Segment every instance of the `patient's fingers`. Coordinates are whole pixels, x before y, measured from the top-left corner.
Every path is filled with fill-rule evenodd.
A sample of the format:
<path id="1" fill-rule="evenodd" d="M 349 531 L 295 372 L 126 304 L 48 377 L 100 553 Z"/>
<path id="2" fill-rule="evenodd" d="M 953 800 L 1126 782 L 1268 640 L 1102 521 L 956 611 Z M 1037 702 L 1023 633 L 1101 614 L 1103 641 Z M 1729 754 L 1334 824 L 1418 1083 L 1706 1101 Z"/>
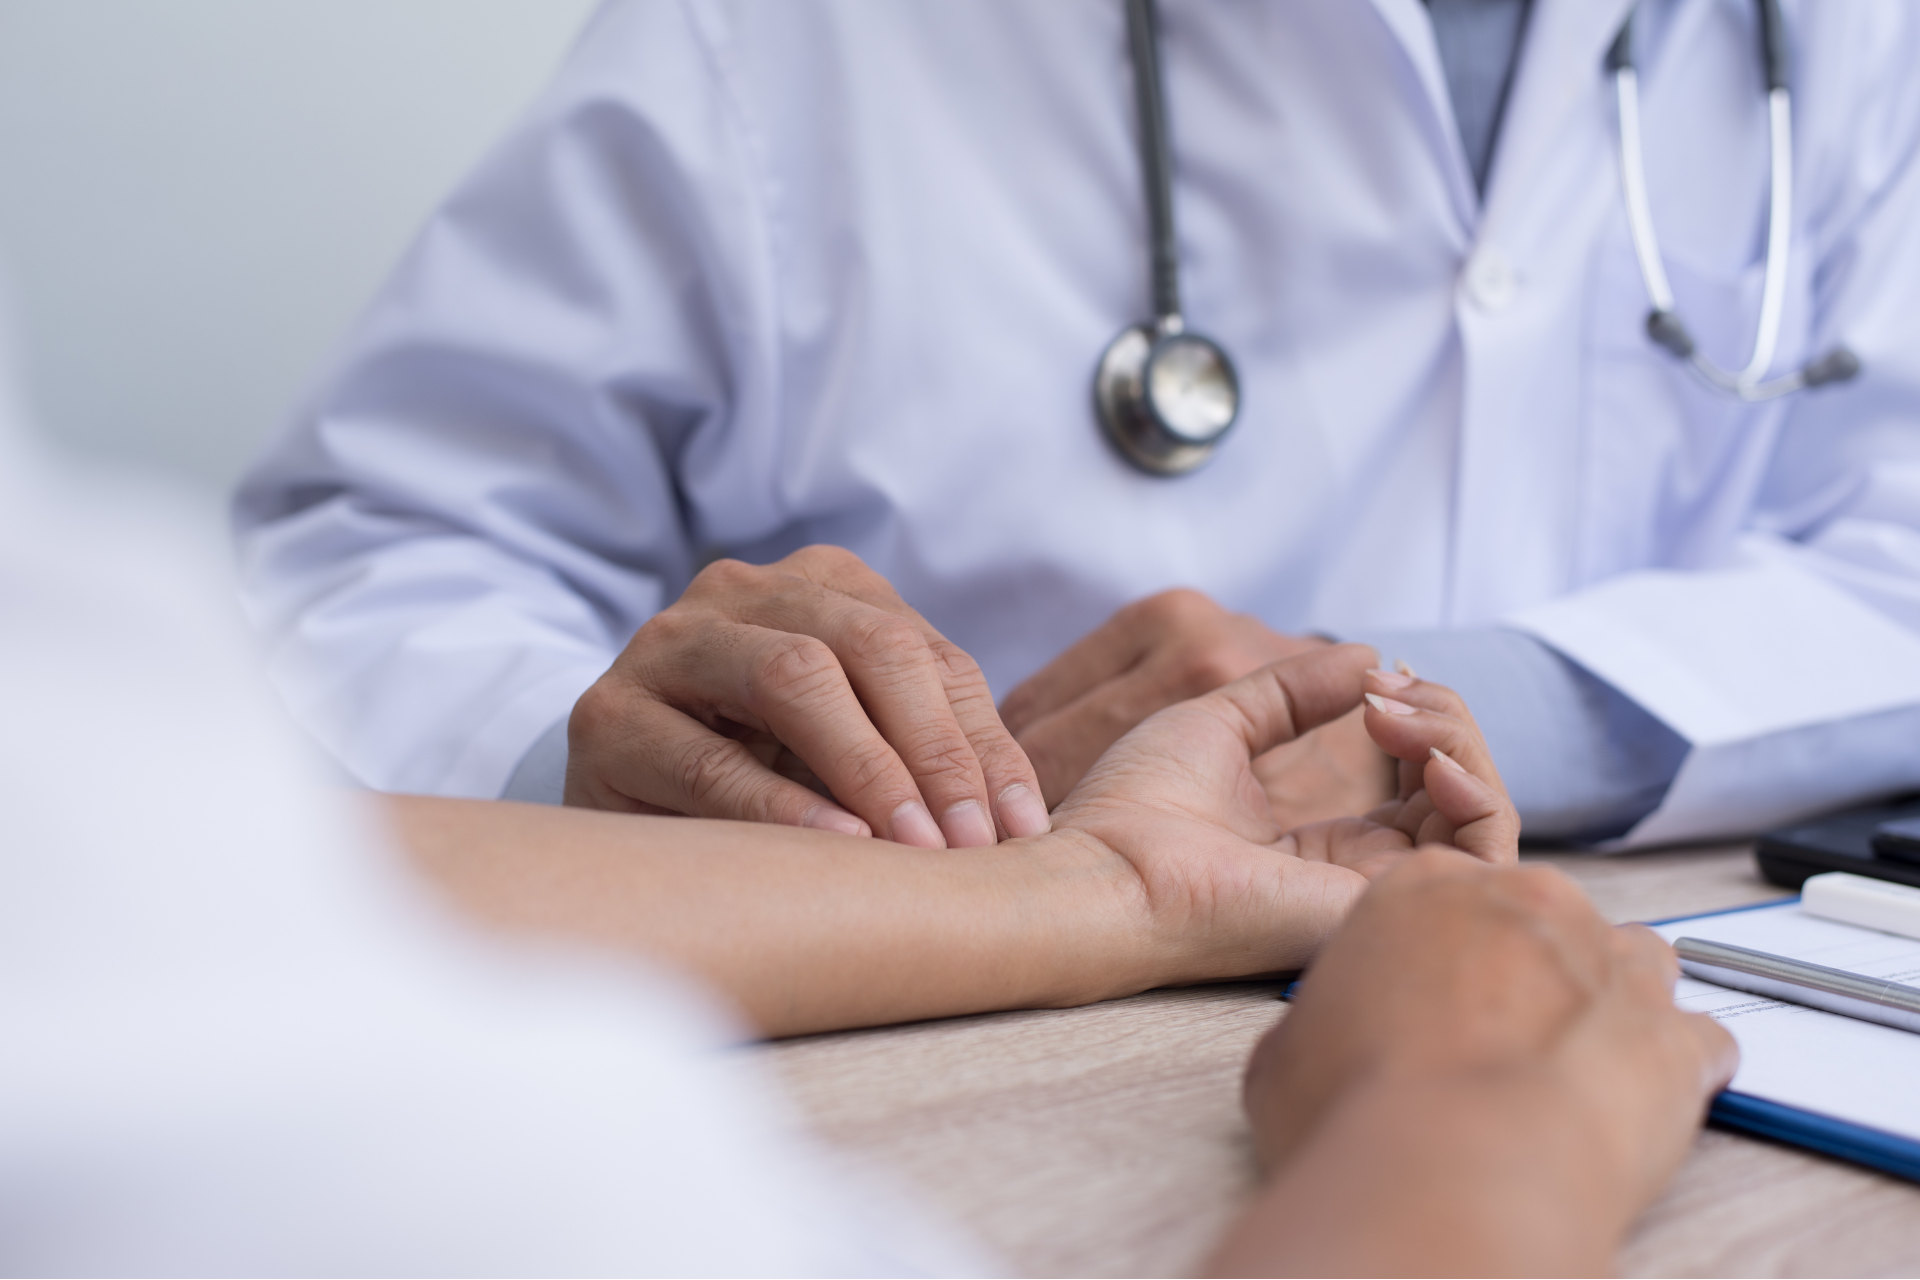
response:
<path id="1" fill-rule="evenodd" d="M 1271 664 L 1190 704 L 1230 722 L 1241 736 L 1251 758 L 1348 712 L 1356 703 L 1363 673 L 1377 661 L 1375 651 L 1364 645 L 1348 644 L 1325 647 Z"/>
<path id="2" fill-rule="evenodd" d="M 1491 864 L 1517 862 L 1520 821 L 1506 794 L 1472 774 L 1446 754 L 1434 748 L 1424 772 L 1425 792 L 1435 812 L 1422 821 L 1415 835 L 1416 842 L 1445 841 Z"/>
<path id="3" fill-rule="evenodd" d="M 1504 793 L 1504 787 L 1485 741 L 1463 700 L 1449 688 L 1374 669 L 1364 675 L 1369 710 L 1365 718 L 1370 735 L 1388 754 L 1421 767 L 1431 750 L 1437 747 L 1476 776 Z"/>
<path id="4" fill-rule="evenodd" d="M 1439 841 L 1451 843 L 1489 862 L 1515 861 L 1520 824 L 1482 737 L 1463 701 L 1451 690 L 1401 674 L 1376 671 L 1366 673 L 1368 732 L 1385 751 L 1401 760 L 1401 809 L 1392 823 L 1418 842 Z"/>

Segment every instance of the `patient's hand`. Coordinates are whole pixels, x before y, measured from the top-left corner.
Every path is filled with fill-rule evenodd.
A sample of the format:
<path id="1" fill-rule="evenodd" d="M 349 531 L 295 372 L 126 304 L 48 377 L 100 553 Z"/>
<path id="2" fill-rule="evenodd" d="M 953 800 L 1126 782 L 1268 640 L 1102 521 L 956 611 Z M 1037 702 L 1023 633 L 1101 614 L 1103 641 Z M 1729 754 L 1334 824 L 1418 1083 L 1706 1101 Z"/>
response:
<path id="1" fill-rule="evenodd" d="M 1124 860 L 1136 877 L 1151 927 L 1189 967 L 1161 975 L 1160 982 L 1189 981 L 1302 967 L 1345 916 L 1368 882 L 1405 858 L 1419 841 L 1448 842 L 1489 864 L 1514 861 L 1519 824 L 1477 729 L 1455 695 L 1439 687 L 1368 669 L 1375 657 L 1364 645 L 1326 646 L 1268 666 L 1211 694 L 1163 710 L 1123 738 L 1107 752 L 1055 813 L 1055 833 L 1090 837 Z M 1400 796 L 1366 815 L 1286 831 L 1276 818 L 1253 765 L 1256 756 L 1349 712 L 1364 691 L 1395 696 L 1363 711 L 1365 726 L 1380 745 L 1402 762 Z"/>
<path id="2" fill-rule="evenodd" d="M 1714 1021 L 1677 1011 L 1671 996 L 1677 969 L 1671 950 L 1647 929 L 1607 927 L 1572 882 L 1544 867 L 1489 869 L 1448 850 L 1428 849 L 1383 880 L 1319 957 L 1292 1009 L 1255 1053 L 1245 1091 L 1255 1136 L 1274 1183 L 1215 1263 L 1221 1270 L 1271 1274 L 1595 1274 L 1609 1269 L 1623 1231 L 1678 1166 L 1713 1092 L 1730 1078 L 1737 1058 L 1731 1038 Z"/>

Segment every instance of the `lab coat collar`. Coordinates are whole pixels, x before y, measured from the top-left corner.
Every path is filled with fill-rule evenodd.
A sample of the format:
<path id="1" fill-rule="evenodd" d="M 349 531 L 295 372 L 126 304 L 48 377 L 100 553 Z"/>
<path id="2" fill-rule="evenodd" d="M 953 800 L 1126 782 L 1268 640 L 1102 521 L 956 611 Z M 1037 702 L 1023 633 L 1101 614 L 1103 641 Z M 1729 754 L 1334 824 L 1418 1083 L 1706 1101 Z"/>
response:
<path id="1" fill-rule="evenodd" d="M 1428 97 L 1437 144 L 1449 154 L 1449 194 L 1468 240 L 1475 239 L 1521 200 L 1530 173 L 1575 103 L 1592 88 L 1608 46 L 1636 0 L 1534 0 L 1517 71 L 1504 112 L 1484 203 L 1473 185 L 1431 23 L 1422 0 L 1373 0 L 1374 6 L 1403 47 L 1415 75 Z"/>

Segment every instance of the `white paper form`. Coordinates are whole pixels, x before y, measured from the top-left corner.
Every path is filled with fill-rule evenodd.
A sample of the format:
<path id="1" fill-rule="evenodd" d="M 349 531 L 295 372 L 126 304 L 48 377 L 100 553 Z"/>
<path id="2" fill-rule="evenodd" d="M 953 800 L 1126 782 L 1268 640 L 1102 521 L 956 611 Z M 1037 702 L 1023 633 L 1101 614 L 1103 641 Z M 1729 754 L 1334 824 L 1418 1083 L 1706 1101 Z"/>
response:
<path id="1" fill-rule="evenodd" d="M 1675 990 L 1680 1008 L 1710 1014 L 1734 1035 L 1743 1057 L 1730 1089 L 1920 1141 L 1920 1035 L 1729 989 L 1683 976 Z M 1687 936 L 1740 946 L 1870 976 L 1920 984 L 1920 941 L 1816 918 L 1801 911 L 1797 900 L 1780 905 L 1659 925 L 1654 930 L 1668 941 Z"/>

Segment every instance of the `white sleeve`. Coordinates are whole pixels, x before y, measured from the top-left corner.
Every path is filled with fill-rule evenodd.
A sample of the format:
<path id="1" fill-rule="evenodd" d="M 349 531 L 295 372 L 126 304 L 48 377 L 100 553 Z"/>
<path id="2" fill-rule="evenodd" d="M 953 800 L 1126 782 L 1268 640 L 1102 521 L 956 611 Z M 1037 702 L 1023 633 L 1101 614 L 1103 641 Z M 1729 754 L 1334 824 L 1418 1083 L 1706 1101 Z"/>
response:
<path id="1" fill-rule="evenodd" d="M 271 641 L 273 673 L 298 717 L 361 782 L 386 789 L 496 798 L 528 751 L 603 671 L 643 621 L 686 586 L 704 530 L 686 527 L 686 485 L 698 486 L 708 452 L 770 449 L 768 399 L 768 237 L 745 136 L 689 5 L 615 4 L 602 11 L 530 115 L 433 218 L 354 334 L 337 368 L 248 476 L 235 506 L 247 607 Z"/>
<path id="2" fill-rule="evenodd" d="M 794 1130 L 725 1019 L 674 982 L 593 957 L 511 951 L 468 936 L 405 877 L 366 813 L 313 783 L 313 765 L 257 685 L 210 534 L 194 549 L 143 493 L 88 494 L 39 477 L 24 483 L 0 432 L 0 815 L 0 1274 L 899 1274 L 980 1270 L 982 1260 L 886 1193 L 855 1186 Z"/>
<path id="3" fill-rule="evenodd" d="M 1858 45 L 1872 32 L 1852 31 L 1853 49 L 1803 48 L 1810 76 L 1851 77 L 1864 87 L 1847 97 L 1858 118 L 1822 128 L 1848 143 L 1803 160 L 1801 253 L 1809 261 L 1815 305 L 1812 352 L 1848 344 L 1864 364 L 1857 380 L 1799 396 L 1785 414 L 1763 476 L 1722 479 L 1755 488 L 1754 515 L 1730 564 L 1630 573 L 1506 619 L 1597 674 L 1690 741 L 1692 748 L 1660 807 L 1629 834 L 1624 845 L 1751 833 L 1822 809 L 1920 785 L 1920 319 L 1920 81 L 1912 75 L 1917 25 L 1906 21 L 1864 53 Z"/>

